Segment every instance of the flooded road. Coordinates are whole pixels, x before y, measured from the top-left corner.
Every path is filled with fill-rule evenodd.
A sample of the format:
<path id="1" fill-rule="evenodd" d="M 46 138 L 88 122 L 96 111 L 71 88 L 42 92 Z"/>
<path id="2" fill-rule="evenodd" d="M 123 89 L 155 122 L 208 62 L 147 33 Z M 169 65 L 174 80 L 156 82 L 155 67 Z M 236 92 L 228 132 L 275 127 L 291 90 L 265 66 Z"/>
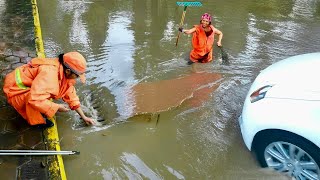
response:
<path id="1" fill-rule="evenodd" d="M 183 8 L 176 5 L 176 1 L 168 0 L 110 1 L 70 1 L 54 0 L 50 1 L 38 0 L 39 10 L 46 53 L 47 57 L 54 57 L 63 52 L 78 50 L 88 59 L 87 85 L 76 86 L 86 114 L 101 120 L 97 126 L 84 127 L 76 113 L 58 114 L 58 126 L 62 150 L 77 150 L 81 152 L 81 156 L 63 157 L 68 179 L 286 179 L 288 178 L 259 167 L 254 157 L 243 144 L 237 119 L 240 114 L 245 95 L 256 75 L 267 66 L 289 56 L 319 51 L 320 43 L 320 0 L 259 1 L 255 0 L 235 1 L 202 1 L 203 7 L 188 7 L 183 28 L 189 28 L 198 23 L 202 14 L 206 12 L 214 15 L 213 25 L 224 33 L 222 44 L 230 57 L 230 65 L 222 65 L 219 48 L 215 47 L 215 61 L 208 64 L 197 64 L 187 65 L 188 54 L 191 49 L 191 36 L 185 35 L 180 36 L 178 47 L 174 47 Z"/>

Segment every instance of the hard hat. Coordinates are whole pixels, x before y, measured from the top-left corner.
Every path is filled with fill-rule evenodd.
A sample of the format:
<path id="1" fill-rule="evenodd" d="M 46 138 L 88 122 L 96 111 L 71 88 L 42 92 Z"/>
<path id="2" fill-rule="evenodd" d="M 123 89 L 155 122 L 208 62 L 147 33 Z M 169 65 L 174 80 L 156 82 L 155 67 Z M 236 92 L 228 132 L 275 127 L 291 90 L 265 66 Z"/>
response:
<path id="1" fill-rule="evenodd" d="M 85 58 L 78 52 L 68 52 L 63 55 L 63 61 L 65 66 L 71 70 L 71 71 L 79 76 L 82 83 L 85 83 L 86 77 L 85 79 L 85 75 L 86 67 L 87 67 Z"/>

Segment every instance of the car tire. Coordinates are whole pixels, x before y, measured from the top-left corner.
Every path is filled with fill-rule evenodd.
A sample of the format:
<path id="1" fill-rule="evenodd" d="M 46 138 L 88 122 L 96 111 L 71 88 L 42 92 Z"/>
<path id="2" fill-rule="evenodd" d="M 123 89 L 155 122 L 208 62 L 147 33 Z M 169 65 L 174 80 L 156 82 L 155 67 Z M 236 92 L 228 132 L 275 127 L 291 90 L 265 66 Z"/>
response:
<path id="1" fill-rule="evenodd" d="M 254 141 L 253 145 L 253 149 L 261 166 L 264 167 L 269 167 L 274 169 L 279 172 L 282 172 L 290 176 L 294 176 L 297 179 L 301 179 L 301 176 L 307 176 L 308 173 L 311 173 L 311 177 L 307 177 L 306 179 L 312 179 L 312 174 L 315 179 L 320 179 L 320 155 L 320 149 L 315 145 L 309 141 L 302 137 L 292 133 L 286 131 L 274 130 L 268 130 L 270 131 L 265 131 L 258 134 Z M 312 170 L 308 167 L 303 165 L 306 161 L 314 165 L 315 170 Z M 295 149 L 292 152 L 290 157 L 289 149 Z M 297 157 L 302 154 L 304 156 Z"/>

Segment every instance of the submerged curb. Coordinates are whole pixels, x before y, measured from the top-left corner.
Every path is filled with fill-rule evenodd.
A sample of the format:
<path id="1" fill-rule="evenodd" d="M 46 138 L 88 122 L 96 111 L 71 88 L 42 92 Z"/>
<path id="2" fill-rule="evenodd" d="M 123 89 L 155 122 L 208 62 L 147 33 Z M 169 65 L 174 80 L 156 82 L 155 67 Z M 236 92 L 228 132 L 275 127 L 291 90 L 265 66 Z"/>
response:
<path id="1" fill-rule="evenodd" d="M 44 48 L 42 37 L 40 22 L 38 9 L 37 2 L 36 0 L 31 0 L 32 6 L 32 12 L 34 20 L 34 29 L 36 52 L 38 57 L 42 57 L 43 58 L 45 57 Z M 52 159 L 48 159 L 49 169 L 49 178 L 52 179 L 58 179 L 67 180 L 66 176 L 63 162 L 62 155 L 55 155 L 57 156 L 52 156 Z M 60 150 L 60 143 L 59 139 L 58 134 L 56 119 L 52 118 L 53 119 L 49 119 L 56 125 L 52 127 L 45 130 L 44 131 L 45 142 L 47 142 L 47 146 L 49 150 L 61 151 Z"/>

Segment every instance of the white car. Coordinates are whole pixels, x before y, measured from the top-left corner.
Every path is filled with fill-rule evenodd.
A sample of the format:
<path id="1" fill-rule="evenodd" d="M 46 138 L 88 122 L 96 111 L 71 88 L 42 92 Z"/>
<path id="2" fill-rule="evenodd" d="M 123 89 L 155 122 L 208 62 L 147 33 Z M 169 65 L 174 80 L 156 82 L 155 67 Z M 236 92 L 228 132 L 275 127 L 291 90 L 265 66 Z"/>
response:
<path id="1" fill-rule="evenodd" d="M 253 83 L 246 97 L 241 115 L 239 119 L 240 126 L 243 139 L 246 145 L 249 150 L 255 152 L 256 156 L 262 167 L 269 167 L 299 179 L 309 179 L 320 180 L 320 78 L 320 53 L 311 53 L 291 57 L 278 62 L 263 70 L 257 77 Z"/>

